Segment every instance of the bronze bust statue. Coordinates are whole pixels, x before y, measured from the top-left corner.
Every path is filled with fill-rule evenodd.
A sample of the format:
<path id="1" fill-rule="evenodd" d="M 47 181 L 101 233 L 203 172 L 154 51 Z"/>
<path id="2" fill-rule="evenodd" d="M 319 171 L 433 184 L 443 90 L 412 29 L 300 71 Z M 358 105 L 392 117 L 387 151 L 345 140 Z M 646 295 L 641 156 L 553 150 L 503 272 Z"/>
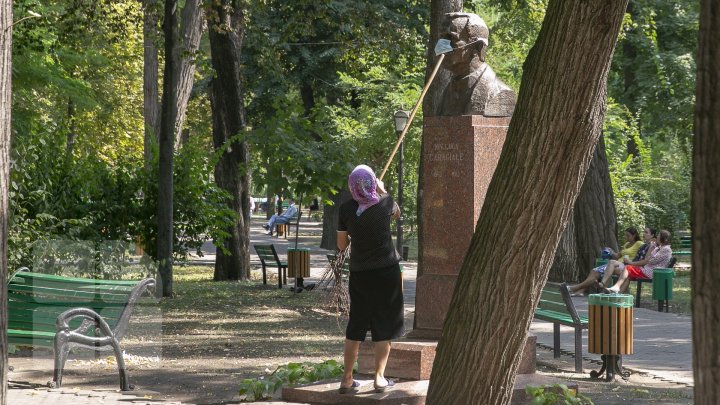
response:
<path id="1" fill-rule="evenodd" d="M 485 62 L 485 56 L 488 44 L 489 30 L 484 21 L 477 14 L 455 12 L 446 14 L 443 23 L 441 37 L 450 41 L 454 51 L 448 53 L 442 66 L 452 73 L 450 82 L 443 91 L 439 108 L 439 115 L 448 116 L 471 115 L 479 115 L 501 117 L 511 116 L 515 107 L 516 97 L 514 91 L 501 81 L 490 67 Z"/>

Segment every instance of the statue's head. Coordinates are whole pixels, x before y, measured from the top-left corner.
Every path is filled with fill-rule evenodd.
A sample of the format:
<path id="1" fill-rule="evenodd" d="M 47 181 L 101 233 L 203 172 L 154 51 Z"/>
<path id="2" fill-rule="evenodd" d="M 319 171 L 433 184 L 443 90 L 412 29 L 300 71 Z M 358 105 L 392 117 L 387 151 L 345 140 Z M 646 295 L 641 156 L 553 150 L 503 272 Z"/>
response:
<path id="1" fill-rule="evenodd" d="M 450 70 L 457 70 L 462 66 L 466 66 L 473 62 L 473 58 L 477 58 L 480 62 L 484 62 L 487 46 L 488 46 L 489 30 L 484 20 L 475 14 L 459 12 L 446 13 L 441 30 L 441 37 L 450 40 L 452 46 L 455 50 L 448 55 L 446 65 Z"/>

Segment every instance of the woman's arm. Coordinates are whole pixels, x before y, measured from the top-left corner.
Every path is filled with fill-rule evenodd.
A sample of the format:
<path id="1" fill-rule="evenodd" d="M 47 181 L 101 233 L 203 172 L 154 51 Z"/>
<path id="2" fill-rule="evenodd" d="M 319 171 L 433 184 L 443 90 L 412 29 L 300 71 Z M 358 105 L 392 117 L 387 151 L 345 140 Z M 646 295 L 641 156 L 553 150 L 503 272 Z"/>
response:
<path id="1" fill-rule="evenodd" d="M 347 231 L 337 231 L 337 246 L 338 250 L 342 252 L 343 251 L 347 248 L 350 242 L 350 239 Z"/>

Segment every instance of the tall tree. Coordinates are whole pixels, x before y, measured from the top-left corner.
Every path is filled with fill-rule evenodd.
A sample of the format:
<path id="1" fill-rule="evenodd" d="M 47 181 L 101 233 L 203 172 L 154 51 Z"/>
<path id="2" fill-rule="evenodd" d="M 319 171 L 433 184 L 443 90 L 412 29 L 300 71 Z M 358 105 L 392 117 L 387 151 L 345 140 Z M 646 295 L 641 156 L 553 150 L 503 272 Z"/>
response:
<path id="1" fill-rule="evenodd" d="M 484 403 L 501 404 L 509 402 L 520 357 L 530 323 L 559 241 L 579 192 L 601 132 L 605 108 L 608 70 L 627 2 L 619 0 L 551 1 L 538 38 L 525 63 L 523 78 L 515 111 L 495 174 L 489 188 L 471 244 L 460 271 L 433 367 L 427 399 L 428 404 L 476 403 L 480 397 Z M 476 364 L 483 364 L 496 371 L 492 373 L 477 373 Z M 495 240 L 509 241 L 503 249 L 498 249 Z M 520 253 L 508 255 L 508 251 Z"/>
<path id="2" fill-rule="evenodd" d="M 602 247 L 607 246 L 617 250 L 617 223 L 612 188 L 605 149 L 604 137 L 600 137 L 589 168 L 574 207 L 573 212 L 562 236 L 555 254 L 555 259 L 549 273 L 549 279 L 557 281 L 582 280 L 593 267 Z"/>
<path id="3" fill-rule="evenodd" d="M 11 134 L 11 110 L 12 88 L 11 84 L 12 68 L 12 0 L 1 0 L 0 5 L 0 405 L 5 405 L 7 401 L 8 358 L 7 325 L 8 316 L 7 307 L 7 287 L 5 281 L 8 275 L 7 247 L 9 211 L 9 178 Z"/>
<path id="4" fill-rule="evenodd" d="M 213 68 L 216 74 L 211 86 L 211 97 L 213 121 L 213 138 L 215 149 L 221 151 L 220 159 L 216 165 L 215 172 L 216 183 L 230 195 L 228 205 L 238 214 L 236 223 L 225 231 L 228 235 L 217 251 L 214 276 L 215 280 L 229 280 L 248 279 L 250 274 L 249 237 L 249 199 L 248 144 L 244 137 L 245 125 L 245 113 L 243 99 L 241 54 L 245 27 L 244 14 L 238 3 L 231 0 L 220 0 L 212 3 L 207 14 Z"/>
<path id="5" fill-rule="evenodd" d="M 694 400 L 696 404 L 707 405 L 720 403 L 720 343 L 717 338 L 720 327 L 720 307 L 716 304 L 720 298 L 720 257 L 716 253 L 720 247 L 720 215 L 720 201 L 718 197 L 720 193 L 720 76 L 720 3 L 713 0 L 703 0 L 701 4 L 696 89 L 696 102 L 694 128 L 692 205 L 693 269 L 692 276 L 693 340 Z"/>
<path id="6" fill-rule="evenodd" d="M 176 147 L 179 147 L 182 140 L 183 126 L 184 126 L 188 102 L 192 92 L 196 68 L 195 62 L 196 52 L 198 51 L 202 30 L 202 8 L 200 5 L 201 0 L 187 0 L 184 5 L 180 29 L 179 52 L 176 54 L 179 58 L 177 62 L 178 79 L 176 83 L 177 104 L 176 108 L 178 112 L 175 124 Z"/>
<path id="7" fill-rule="evenodd" d="M 157 258 L 159 262 L 159 276 L 161 288 L 157 292 L 164 297 L 171 297 L 173 293 L 173 193 L 174 132 L 177 115 L 177 95 L 175 91 L 177 78 L 177 48 L 175 44 L 177 35 L 177 0 L 165 0 L 163 29 L 165 40 L 165 63 L 163 81 L 163 90 L 161 108 L 161 120 L 159 139 L 159 157 L 158 206 Z"/>
<path id="8" fill-rule="evenodd" d="M 152 145 L 155 144 L 160 130 L 159 111 L 158 70 L 159 66 L 157 45 L 156 44 L 159 36 L 158 29 L 158 0 L 143 0 L 143 41 L 144 45 L 143 66 L 143 76 L 144 104 L 143 113 L 145 129 L 144 134 L 144 160 L 146 168 L 151 163 L 152 157 Z"/>

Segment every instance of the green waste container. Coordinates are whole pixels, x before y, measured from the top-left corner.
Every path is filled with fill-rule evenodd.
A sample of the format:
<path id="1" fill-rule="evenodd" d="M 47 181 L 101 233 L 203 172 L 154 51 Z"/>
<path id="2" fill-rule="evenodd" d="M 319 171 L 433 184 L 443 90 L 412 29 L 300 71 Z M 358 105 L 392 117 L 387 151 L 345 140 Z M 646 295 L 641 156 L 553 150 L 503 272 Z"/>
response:
<path id="1" fill-rule="evenodd" d="M 657 268 L 653 270 L 653 290 L 652 299 L 658 301 L 658 311 L 662 311 L 663 307 L 665 308 L 665 312 L 669 312 L 669 300 L 672 300 L 673 284 L 674 273 L 673 269 L 667 268 Z"/>

